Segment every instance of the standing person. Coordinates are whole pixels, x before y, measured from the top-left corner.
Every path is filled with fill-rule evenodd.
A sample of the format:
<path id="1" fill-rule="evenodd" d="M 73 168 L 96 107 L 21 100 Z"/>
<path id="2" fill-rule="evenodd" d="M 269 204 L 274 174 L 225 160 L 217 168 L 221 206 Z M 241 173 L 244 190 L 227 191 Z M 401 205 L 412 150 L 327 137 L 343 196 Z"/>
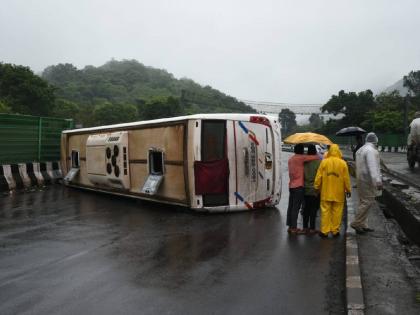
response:
<path id="1" fill-rule="evenodd" d="M 320 202 L 318 192 L 314 188 L 314 183 L 316 174 L 322 160 L 312 160 L 314 161 L 304 162 L 304 198 L 303 221 L 303 228 L 306 234 L 315 234 L 316 232 L 315 225 L 316 215 L 320 205 Z M 317 155 L 317 150 L 315 145 L 309 145 L 307 155 Z"/>
<path id="2" fill-rule="evenodd" d="M 367 134 L 366 139 L 366 144 L 358 150 L 356 158 L 356 174 L 359 199 L 359 204 L 355 219 L 351 224 L 351 227 L 356 230 L 356 232 L 361 234 L 373 231 L 373 229 L 369 228 L 367 224 L 368 210 L 374 205 L 376 196 L 380 195 L 382 188 L 382 183 L 379 154 L 377 147 L 378 139 L 375 133 L 372 132 Z"/>
<path id="3" fill-rule="evenodd" d="M 304 148 L 303 144 L 296 144 L 294 148 L 294 154 L 288 161 L 289 179 L 289 202 L 287 212 L 287 225 L 289 226 L 288 231 L 291 234 L 301 234 L 303 231 L 297 228 L 297 222 L 299 211 L 302 205 L 304 198 L 304 162 L 307 161 L 317 160 L 319 156 L 315 155 L 304 155 Z"/>
<path id="4" fill-rule="evenodd" d="M 356 161 L 356 152 L 364 145 L 363 140 L 363 139 L 362 135 L 356 135 L 356 145 L 353 149 L 352 151 L 353 153 L 353 160 Z"/>
<path id="5" fill-rule="evenodd" d="M 330 231 L 334 237 L 339 236 L 339 232 L 343 213 L 345 195 L 350 198 L 351 194 L 350 179 L 346 162 L 342 159 L 342 155 L 338 145 L 333 144 L 329 149 L 327 158 L 322 161 L 318 169 L 315 179 L 314 188 L 318 191 L 320 191 L 321 225 L 319 235 L 322 237 L 328 237 Z"/>
<path id="6" fill-rule="evenodd" d="M 410 132 L 407 141 L 408 146 L 410 146 L 414 144 L 420 145 L 420 111 L 416 111 L 414 115 L 414 118 L 409 127 L 410 128 Z"/>

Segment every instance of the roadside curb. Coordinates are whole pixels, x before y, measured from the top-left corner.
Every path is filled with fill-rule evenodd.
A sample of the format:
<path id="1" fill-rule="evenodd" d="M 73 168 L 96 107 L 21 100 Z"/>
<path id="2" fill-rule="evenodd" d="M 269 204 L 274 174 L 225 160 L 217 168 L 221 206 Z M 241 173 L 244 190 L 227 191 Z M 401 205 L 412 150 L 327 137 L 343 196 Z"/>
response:
<path id="1" fill-rule="evenodd" d="M 409 204 L 402 196 L 401 192 L 394 188 L 394 190 L 389 184 L 385 184 L 382 196 L 381 195 L 380 200 L 388 206 L 390 212 L 406 235 L 416 244 L 420 245 L 420 221 L 418 217 L 414 214 L 415 212 L 414 206 Z"/>
<path id="2" fill-rule="evenodd" d="M 420 185 L 417 183 L 411 180 L 405 176 L 395 171 L 389 169 L 389 168 L 387 169 L 382 169 L 383 173 L 386 173 L 406 183 L 415 188 L 420 189 Z"/>
<path id="3" fill-rule="evenodd" d="M 420 244 L 420 218 L 411 204 L 405 200 L 401 191 L 398 189 L 391 186 L 388 181 L 384 181 L 384 186 L 382 196 L 377 199 L 387 205 L 392 215 L 396 220 L 406 235 L 413 241 L 418 244 Z M 420 186 L 418 183 L 414 182 L 402 174 L 399 173 L 386 167 L 382 167 L 382 173 L 389 175 L 407 184 L 412 187 L 420 190 Z M 351 173 L 355 174 L 355 164 L 349 157 L 345 157 Z"/>
<path id="4" fill-rule="evenodd" d="M 357 240 L 355 231 L 351 228 L 350 223 L 353 222 L 355 214 L 355 209 L 352 198 L 347 199 L 347 218 L 346 241 L 346 302 L 347 314 L 352 315 L 363 315 L 365 308 L 359 262 L 359 253 Z"/>

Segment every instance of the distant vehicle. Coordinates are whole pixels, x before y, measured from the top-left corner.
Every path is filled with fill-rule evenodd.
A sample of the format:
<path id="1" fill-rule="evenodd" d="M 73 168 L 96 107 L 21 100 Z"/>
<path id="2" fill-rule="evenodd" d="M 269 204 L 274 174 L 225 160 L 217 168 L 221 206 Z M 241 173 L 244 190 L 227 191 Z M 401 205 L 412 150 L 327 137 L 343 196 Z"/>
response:
<path id="1" fill-rule="evenodd" d="M 235 114 L 204 114 L 196 115 L 64 131 L 62 135 L 61 148 L 61 161 L 66 185 L 76 187 L 159 202 L 189 207 L 195 210 L 216 212 L 254 209 L 273 206 L 279 203 L 281 195 L 281 141 L 280 124 L 275 118 L 263 115 Z"/>

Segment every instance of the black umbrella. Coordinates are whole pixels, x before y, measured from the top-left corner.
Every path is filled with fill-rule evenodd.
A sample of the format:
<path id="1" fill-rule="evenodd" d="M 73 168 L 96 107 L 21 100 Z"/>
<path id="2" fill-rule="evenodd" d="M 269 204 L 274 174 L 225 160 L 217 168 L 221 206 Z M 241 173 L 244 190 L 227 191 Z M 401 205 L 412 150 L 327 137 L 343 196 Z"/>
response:
<path id="1" fill-rule="evenodd" d="M 342 129 L 337 132 L 336 133 L 337 136 L 353 136 L 365 134 L 366 132 L 365 130 L 359 127 L 351 126 L 353 127 L 347 127 Z"/>

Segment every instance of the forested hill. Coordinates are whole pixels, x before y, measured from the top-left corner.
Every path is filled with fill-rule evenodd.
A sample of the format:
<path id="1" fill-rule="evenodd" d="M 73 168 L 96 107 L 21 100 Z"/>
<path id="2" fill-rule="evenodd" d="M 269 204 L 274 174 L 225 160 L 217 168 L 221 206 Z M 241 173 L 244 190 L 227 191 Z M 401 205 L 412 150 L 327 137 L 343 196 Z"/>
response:
<path id="1" fill-rule="evenodd" d="M 118 122 L 126 120 L 134 120 L 173 116 L 185 114 L 225 112 L 256 112 L 252 108 L 223 93 L 208 86 L 203 87 L 189 79 L 177 79 L 170 73 L 164 70 L 148 67 L 135 60 L 128 60 L 118 61 L 112 60 L 99 67 L 89 66 L 79 70 L 71 64 L 60 64 L 48 67 L 42 72 L 42 77 L 56 88 L 55 93 L 58 100 L 57 114 L 62 117 L 66 113 L 60 113 L 60 106 L 66 111 L 72 111 L 73 104 L 83 108 L 78 108 L 81 112 L 79 119 L 86 125 Z M 108 117 L 113 111 L 117 117 Z M 123 114 L 124 110 L 127 115 Z"/>

